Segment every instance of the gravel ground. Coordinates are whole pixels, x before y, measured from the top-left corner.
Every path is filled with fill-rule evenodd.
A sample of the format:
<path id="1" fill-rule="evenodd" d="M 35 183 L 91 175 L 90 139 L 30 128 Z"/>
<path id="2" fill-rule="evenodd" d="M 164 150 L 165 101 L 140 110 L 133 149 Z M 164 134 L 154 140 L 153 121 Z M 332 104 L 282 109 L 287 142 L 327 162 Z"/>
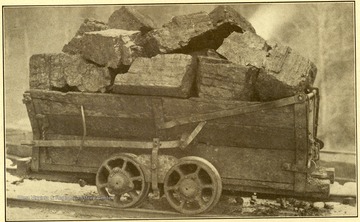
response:
<path id="1" fill-rule="evenodd" d="M 357 207 L 334 202 L 315 202 L 303 201 L 292 198 L 262 199 L 258 198 L 253 205 L 250 197 L 238 197 L 222 195 L 221 200 L 209 214 L 226 215 L 240 217 L 248 216 L 252 217 L 271 216 L 297 216 L 355 216 Z M 97 193 L 95 186 L 89 186 L 81 187 L 77 184 L 55 182 L 51 182 L 43 180 L 35 180 L 23 179 L 6 173 L 6 193 L 7 197 L 59 201 L 82 202 L 97 204 L 104 204 L 103 200 L 96 199 Z M 70 220 L 89 219 L 100 219 L 91 217 L 84 215 L 78 215 L 74 212 L 52 211 L 44 209 L 10 208 L 6 208 L 6 219 L 11 220 L 58 219 Z M 172 210 L 164 197 L 159 200 L 155 200 L 148 198 L 140 207 L 149 209 L 164 210 Z M 347 193 L 356 191 L 356 183 L 347 183 L 343 185 L 334 184 L 331 189 L 340 193 Z M 6 165 L 9 169 L 11 166 L 11 161 L 7 160 Z"/>

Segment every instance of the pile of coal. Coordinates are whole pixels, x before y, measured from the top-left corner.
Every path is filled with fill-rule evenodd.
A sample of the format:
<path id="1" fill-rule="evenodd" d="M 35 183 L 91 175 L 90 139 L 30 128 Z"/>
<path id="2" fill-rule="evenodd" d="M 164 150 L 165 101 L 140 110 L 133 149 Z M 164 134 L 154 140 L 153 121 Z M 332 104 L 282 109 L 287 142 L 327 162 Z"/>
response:
<path id="1" fill-rule="evenodd" d="M 312 87 L 315 79 L 317 70 L 313 63 L 290 48 L 279 43 L 266 41 L 257 34 L 253 26 L 234 9 L 229 6 L 218 6 L 211 13 L 201 12 L 173 17 L 169 22 L 158 28 L 149 16 L 142 14 L 133 7 L 124 6 L 114 12 L 109 18 L 107 23 L 91 19 L 86 19 L 70 42 L 63 47 L 63 52 L 56 54 L 43 54 L 33 55 L 30 59 L 30 88 L 45 90 L 93 92 L 123 94 L 164 96 L 184 98 L 199 97 L 211 99 L 251 101 L 271 101 L 301 93 Z"/>

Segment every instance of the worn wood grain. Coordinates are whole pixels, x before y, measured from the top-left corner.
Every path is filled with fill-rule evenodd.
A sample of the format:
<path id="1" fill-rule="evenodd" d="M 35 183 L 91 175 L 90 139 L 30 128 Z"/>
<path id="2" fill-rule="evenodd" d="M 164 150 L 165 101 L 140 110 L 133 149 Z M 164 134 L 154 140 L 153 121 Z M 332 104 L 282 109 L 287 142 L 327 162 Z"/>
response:
<path id="1" fill-rule="evenodd" d="M 256 149 L 235 147 L 215 146 L 211 146 L 203 144 L 198 144 L 191 149 L 187 149 L 184 155 L 194 155 L 202 157 L 206 159 L 214 165 L 219 172 L 222 178 L 232 178 L 250 180 L 256 180 L 272 182 L 286 183 L 290 184 L 294 182 L 294 176 L 293 172 L 285 171 L 281 170 L 281 166 L 283 162 L 290 162 L 294 160 L 294 150 L 283 150 L 261 149 Z"/>
<path id="2" fill-rule="evenodd" d="M 307 111 L 307 103 L 303 103 L 301 104 L 296 104 L 294 108 L 295 116 L 295 123 L 294 121 L 295 129 L 295 160 L 294 162 L 298 168 L 307 168 L 308 148 L 308 144 Z M 306 188 L 307 180 L 307 174 L 303 172 L 295 172 L 294 191 L 297 192 L 305 192 Z"/>
<path id="3" fill-rule="evenodd" d="M 215 27 L 216 25 L 218 30 L 220 28 L 226 29 L 225 28 L 228 30 L 227 35 L 234 31 L 239 32 L 243 32 L 247 31 L 255 33 L 256 32 L 254 28 L 251 23 L 244 18 L 240 13 L 232 7 L 227 5 L 219 5 L 221 6 L 217 6 L 214 10 L 209 13 L 209 15 Z"/>
<path id="4" fill-rule="evenodd" d="M 108 29 L 108 25 L 103 22 L 93 19 L 86 18 L 82 24 L 80 26 L 74 37 L 73 37 L 69 43 L 65 44 L 62 50 L 65 53 L 72 54 L 77 54 L 81 53 L 81 48 L 78 46 L 81 46 L 82 37 L 86 32 L 99 31 Z"/>
<path id="5" fill-rule="evenodd" d="M 259 97 L 260 101 L 270 101 L 294 95 L 297 93 L 302 92 L 311 87 L 315 79 L 317 70 L 316 67 L 309 59 L 305 58 L 289 47 L 275 42 L 267 41 L 254 33 L 250 32 L 238 33 L 234 32 L 228 36 L 217 50 L 217 52 L 232 62 L 237 64 L 253 66 L 261 70 L 255 82 L 255 89 Z"/>
<path id="6" fill-rule="evenodd" d="M 267 127 L 247 126 L 231 124 L 215 123 L 211 121 L 207 121 L 207 123 L 200 132 L 195 139 L 196 142 L 214 145 L 223 146 L 243 147 L 252 148 L 273 149 L 290 150 L 294 150 L 295 148 L 294 129 L 279 128 L 273 127 Z M 166 131 L 167 139 L 176 139 L 184 133 L 191 133 L 196 126 L 196 124 L 187 124 L 189 125 L 180 126 L 169 129 Z"/>
<path id="7" fill-rule="evenodd" d="M 254 180 L 237 179 L 231 178 L 222 178 L 223 183 L 226 184 L 230 184 L 234 185 L 250 187 L 255 188 L 270 188 L 283 190 L 287 190 L 292 191 L 294 186 L 293 185 L 292 183 L 281 183 L 268 181 Z"/>
<path id="8" fill-rule="evenodd" d="M 125 119 L 121 118 L 101 117 L 96 117 L 92 118 L 87 118 L 86 122 L 87 128 L 87 135 L 92 136 L 104 137 L 119 138 L 133 140 L 142 140 L 146 139 L 151 140 L 156 136 L 155 131 L 155 125 L 153 120 L 147 119 Z M 81 117 L 67 116 L 49 115 L 48 117 L 50 125 L 49 129 L 49 133 L 61 134 L 74 135 L 82 135 L 82 122 Z"/>
<path id="9" fill-rule="evenodd" d="M 206 48 L 212 48 L 212 39 L 209 39 L 209 35 L 213 29 L 213 25 L 208 14 L 204 12 L 199 12 L 186 15 L 174 16 L 171 21 L 163 25 L 163 28 L 155 29 L 149 32 L 142 38 L 138 40 L 137 44 L 143 46 L 145 50 L 147 55 L 151 57 L 158 54 L 177 52 L 188 53 L 186 52 L 197 51 Z"/>
<path id="10" fill-rule="evenodd" d="M 218 62 L 214 62 L 202 59 L 199 58 L 197 73 L 197 89 L 199 97 L 212 98 L 227 100 L 234 100 L 251 101 L 256 100 L 255 95 L 254 86 L 256 78 L 258 73 L 257 69 L 253 70 L 253 68 L 238 64 Z M 219 60 L 222 61 L 227 61 L 225 60 Z"/>
<path id="11" fill-rule="evenodd" d="M 184 98 L 190 97 L 192 87 L 195 77 L 196 61 L 190 55 L 180 54 L 168 54 L 166 55 L 160 55 L 150 58 L 137 58 L 132 64 L 128 72 L 124 74 L 117 75 L 114 82 L 113 91 L 115 93 L 128 94 L 145 95 L 168 96 Z"/>
<path id="12" fill-rule="evenodd" d="M 113 12 L 110 16 L 108 20 L 108 26 L 113 29 L 134 30 L 138 30 L 144 33 L 150 31 L 155 28 L 155 24 L 151 17 L 148 16 L 139 12 L 136 8 L 137 7 L 126 6 L 122 6 L 121 8 Z"/>
<path id="13" fill-rule="evenodd" d="M 73 86 L 74 90 L 90 92 L 105 92 L 111 81 L 109 70 L 103 67 L 99 67 L 93 64 L 88 62 L 79 56 L 77 55 L 70 55 L 62 53 L 52 54 L 40 54 L 32 55 L 30 59 L 30 89 L 59 90 L 65 91 Z"/>

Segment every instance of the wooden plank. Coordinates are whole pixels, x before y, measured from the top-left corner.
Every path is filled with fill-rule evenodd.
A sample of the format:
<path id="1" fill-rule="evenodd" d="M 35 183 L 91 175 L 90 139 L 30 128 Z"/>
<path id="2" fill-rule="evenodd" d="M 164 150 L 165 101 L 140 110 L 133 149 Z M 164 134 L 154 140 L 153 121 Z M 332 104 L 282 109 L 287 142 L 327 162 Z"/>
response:
<path id="1" fill-rule="evenodd" d="M 32 99 L 29 93 L 24 93 L 24 97 L 23 101 L 26 106 L 27 111 L 30 122 L 32 129 L 33 135 L 33 139 L 37 140 L 41 138 L 41 130 L 40 125 L 38 121 L 35 117 L 37 113 Z M 37 147 L 32 147 L 32 153 L 31 170 L 36 172 L 39 168 L 39 148 Z"/>
<path id="2" fill-rule="evenodd" d="M 256 126 L 278 127 L 281 128 L 294 128 L 294 121 L 293 106 L 285 106 L 273 109 L 262 110 L 258 112 L 246 113 L 239 115 L 211 120 L 217 123 L 235 124 L 239 125 Z M 229 109 L 235 109 L 236 107 L 240 107 L 245 106 L 249 103 L 231 103 L 224 104 L 212 101 L 194 100 L 192 99 L 188 101 L 164 99 L 164 109 L 165 119 L 168 121 L 174 119 L 183 118 L 193 114 L 201 114 L 214 112 Z M 255 103 L 251 103 L 249 104 L 257 104 Z"/>
<path id="3" fill-rule="evenodd" d="M 293 104 L 298 102 L 295 95 L 294 97 L 290 97 L 277 100 L 276 101 L 260 103 L 241 107 L 236 108 L 227 110 L 223 110 L 215 112 L 210 113 L 198 114 L 189 115 L 188 117 L 179 118 L 170 120 L 170 121 L 165 122 L 162 128 L 171 128 L 175 126 L 191 123 L 205 121 L 215 119 L 232 116 L 239 115 L 245 113 L 255 112 L 268 109 L 272 109 L 289 105 Z"/>
<path id="4" fill-rule="evenodd" d="M 195 139 L 196 142 L 209 144 L 213 145 L 224 146 L 244 147 L 253 148 L 274 149 L 293 150 L 295 146 L 294 129 L 267 127 L 248 126 L 238 125 L 220 124 L 209 121 L 200 132 Z M 167 130 L 167 140 L 177 139 L 184 133 L 190 134 L 195 128 L 197 124 L 190 124 L 176 127 Z"/>
<path id="5" fill-rule="evenodd" d="M 100 137 L 119 138 L 133 140 L 152 140 L 152 138 L 156 137 L 156 130 L 155 125 L 152 119 L 129 119 L 125 118 L 105 117 L 86 117 L 87 132 L 87 136 Z M 82 135 L 82 125 L 81 116 L 50 115 L 48 115 L 49 123 L 49 133 L 59 134 L 74 135 Z"/>
<path id="6" fill-rule="evenodd" d="M 151 98 L 154 97 L 142 96 L 119 95 L 111 94 L 89 93 L 80 93 L 72 92 L 64 93 L 52 91 L 52 92 L 40 90 L 30 90 L 31 98 L 44 108 L 44 113 L 57 114 L 67 113 L 76 115 L 76 114 L 80 113 L 80 106 L 83 105 L 85 109 L 85 113 L 89 115 L 97 113 L 100 115 L 109 115 L 122 116 L 120 115 L 128 116 L 132 114 L 135 117 L 139 116 L 152 117 L 152 107 Z M 92 111 L 90 113 L 86 113 L 88 109 Z"/>
<path id="7" fill-rule="evenodd" d="M 25 104 L 32 129 L 33 135 L 33 139 L 40 139 L 41 135 L 41 131 L 40 126 L 38 120 L 34 117 L 36 116 L 36 112 L 35 107 L 33 102 L 34 102 L 29 93 L 24 93 L 23 103 Z"/>
<path id="8" fill-rule="evenodd" d="M 203 144 L 197 144 L 188 149 L 183 150 L 181 153 L 186 156 L 189 155 L 193 155 L 205 158 L 215 166 L 222 178 L 229 178 L 249 180 L 256 180 L 292 184 L 294 181 L 294 176 L 293 172 L 285 171 L 281 169 L 283 162 L 294 162 L 294 150 L 284 150 L 262 149 L 257 149 L 237 147 L 214 146 Z"/>
<path id="9" fill-rule="evenodd" d="M 295 104 L 294 110 L 295 112 L 295 161 L 295 165 L 299 168 L 306 168 L 307 164 L 308 147 L 307 120 L 307 108 L 308 102 L 300 104 Z M 307 179 L 307 174 L 303 172 L 295 172 L 294 189 L 295 192 L 305 192 Z"/>
<path id="10" fill-rule="evenodd" d="M 133 153 L 138 155 L 151 152 L 151 149 L 147 150 L 141 149 L 117 148 L 107 148 L 89 147 L 85 147 L 80 153 L 78 161 L 75 163 L 77 156 L 79 147 L 54 147 L 50 148 L 41 148 L 40 157 L 40 169 L 46 169 L 43 165 L 60 165 L 76 166 L 78 171 L 79 172 L 83 172 L 80 167 L 86 167 L 97 168 L 108 158 L 114 155 L 121 153 Z M 76 172 L 75 170 L 70 172 Z M 44 151 L 47 149 L 47 152 Z"/>
<path id="11" fill-rule="evenodd" d="M 258 70 L 248 66 L 231 63 L 227 63 L 217 62 L 208 61 L 208 59 L 204 60 L 200 56 L 198 60 L 197 79 L 196 84 L 199 97 L 206 98 L 213 98 L 227 100 L 255 101 L 254 83 L 257 77 Z"/>
<path id="12" fill-rule="evenodd" d="M 137 107 L 133 105 L 126 106 L 120 103 L 104 105 L 103 103 L 95 104 L 97 103 L 88 104 L 84 105 L 85 116 L 104 117 L 108 117 L 131 118 L 153 118 L 150 112 L 142 107 L 144 109 L 137 109 Z M 40 107 L 45 115 L 68 115 L 79 116 L 81 104 L 73 104 L 48 100 L 34 99 L 36 106 Z"/>
<path id="13" fill-rule="evenodd" d="M 73 172 L 92 173 L 97 173 L 98 168 L 96 167 L 77 166 L 75 165 L 65 165 L 47 164 L 42 164 L 40 170 L 54 171 L 63 172 Z"/>
<path id="14" fill-rule="evenodd" d="M 256 180 L 246 180 L 242 179 L 226 178 L 222 178 L 223 185 L 224 184 L 228 184 L 251 187 L 271 188 L 276 189 L 284 190 L 288 190 L 292 191 L 294 187 L 293 188 L 293 184 L 287 183 L 279 183 L 266 181 Z"/>
<path id="15" fill-rule="evenodd" d="M 192 56 L 184 54 L 167 54 L 165 55 L 160 55 L 150 58 L 141 57 L 136 59 L 131 65 L 131 66 L 127 73 L 116 76 L 112 90 L 113 93 L 125 94 L 142 95 L 166 96 L 173 97 L 186 98 L 190 97 L 193 84 L 196 72 L 196 60 L 192 58 Z"/>
<path id="16" fill-rule="evenodd" d="M 126 141 L 114 140 L 110 141 L 106 140 L 107 141 L 101 140 L 90 140 L 86 139 L 83 143 L 84 148 L 85 147 L 106 148 L 123 148 L 146 149 L 152 149 L 153 147 L 153 142 Z M 56 147 L 80 147 L 80 146 L 82 142 L 81 140 L 34 140 L 34 145 L 37 147 L 49 147 L 47 148 Z M 180 147 L 180 141 L 176 140 L 174 141 L 161 141 L 159 148 L 165 149 L 174 148 Z"/>
<path id="17" fill-rule="evenodd" d="M 300 195 L 296 193 L 294 195 L 294 192 L 289 190 L 285 190 L 270 188 L 259 187 L 255 187 L 243 185 L 237 185 L 227 184 L 223 184 L 223 190 L 239 191 L 244 192 L 259 193 L 266 194 L 270 194 L 274 195 L 274 194 L 278 195 L 295 196 L 295 195 L 304 197 L 304 195 Z M 308 195 L 311 196 L 313 195 Z"/>

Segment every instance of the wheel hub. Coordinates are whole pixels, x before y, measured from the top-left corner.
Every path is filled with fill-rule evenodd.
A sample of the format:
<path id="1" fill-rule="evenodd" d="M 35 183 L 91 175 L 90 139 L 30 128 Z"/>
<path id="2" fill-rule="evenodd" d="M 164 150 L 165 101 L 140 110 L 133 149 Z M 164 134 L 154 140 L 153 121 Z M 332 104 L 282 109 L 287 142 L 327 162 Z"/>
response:
<path id="1" fill-rule="evenodd" d="M 131 190 L 135 187 L 134 186 L 130 179 L 128 175 L 119 168 L 115 167 L 117 168 L 112 169 L 108 177 L 108 184 L 109 192 L 113 194 L 122 194 Z"/>
<path id="2" fill-rule="evenodd" d="M 179 186 L 180 193 L 184 195 L 184 196 L 188 198 L 192 198 L 195 197 L 199 190 L 199 186 L 198 185 L 194 180 L 188 178 L 184 178 L 180 183 L 180 188 Z"/>

